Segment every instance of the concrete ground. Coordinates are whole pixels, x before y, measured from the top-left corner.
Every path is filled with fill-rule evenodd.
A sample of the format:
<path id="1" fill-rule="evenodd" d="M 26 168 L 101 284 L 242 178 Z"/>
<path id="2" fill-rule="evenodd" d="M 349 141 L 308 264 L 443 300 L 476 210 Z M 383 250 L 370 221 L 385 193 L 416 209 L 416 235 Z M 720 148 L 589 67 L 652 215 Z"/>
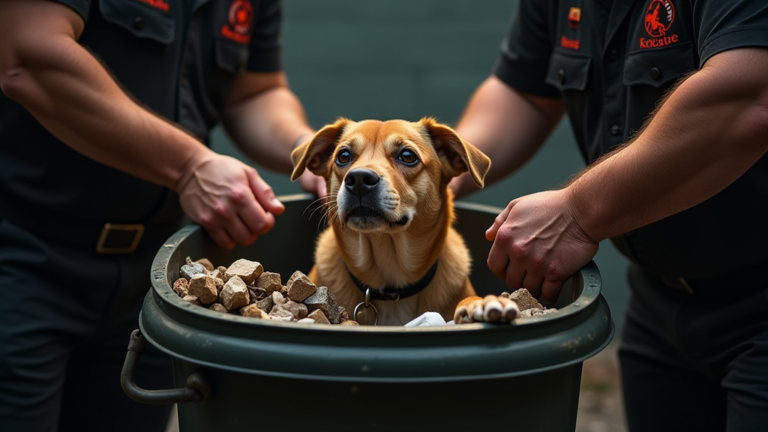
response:
<path id="1" fill-rule="evenodd" d="M 620 387 L 619 372 L 616 356 L 616 343 L 614 342 L 596 356 L 584 362 L 576 432 L 626 432 Z M 179 432 L 175 408 L 165 432 Z"/>

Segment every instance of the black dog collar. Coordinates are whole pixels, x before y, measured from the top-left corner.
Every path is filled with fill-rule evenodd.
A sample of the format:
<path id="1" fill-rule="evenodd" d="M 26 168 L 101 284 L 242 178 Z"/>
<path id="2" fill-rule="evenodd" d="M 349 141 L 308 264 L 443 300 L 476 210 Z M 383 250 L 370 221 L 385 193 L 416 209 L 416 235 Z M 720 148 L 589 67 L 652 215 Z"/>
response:
<path id="1" fill-rule="evenodd" d="M 372 299 L 381 300 L 397 300 L 406 298 L 417 294 L 429 285 L 436 273 L 438 265 L 438 261 L 436 261 L 421 279 L 415 282 L 400 288 L 392 287 L 387 286 L 379 289 L 368 286 L 361 281 L 347 269 L 351 278 L 358 288 L 365 294 L 369 288 Z"/>

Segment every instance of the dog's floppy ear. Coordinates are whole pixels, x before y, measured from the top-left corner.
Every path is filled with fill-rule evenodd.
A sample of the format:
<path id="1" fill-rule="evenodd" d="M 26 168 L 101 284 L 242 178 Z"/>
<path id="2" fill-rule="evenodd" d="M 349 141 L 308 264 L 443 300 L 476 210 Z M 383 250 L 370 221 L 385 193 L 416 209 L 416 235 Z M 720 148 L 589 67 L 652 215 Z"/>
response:
<path id="1" fill-rule="evenodd" d="M 294 181 L 299 178 L 306 168 L 316 175 L 325 176 L 326 172 L 328 158 L 332 155 L 334 148 L 344 129 L 351 121 L 345 118 L 340 118 L 334 123 L 326 126 L 316 133 L 312 139 L 300 145 L 293 150 L 291 154 L 291 158 L 294 165 L 294 169 L 291 178 Z"/>
<path id="2" fill-rule="evenodd" d="M 449 127 L 439 123 L 433 118 L 425 117 L 419 121 L 429 136 L 439 156 L 444 159 L 443 163 L 444 169 L 449 176 L 454 177 L 468 170 L 476 185 L 480 188 L 484 187 L 484 179 L 491 165 L 491 159 L 473 145 L 463 140 Z"/>

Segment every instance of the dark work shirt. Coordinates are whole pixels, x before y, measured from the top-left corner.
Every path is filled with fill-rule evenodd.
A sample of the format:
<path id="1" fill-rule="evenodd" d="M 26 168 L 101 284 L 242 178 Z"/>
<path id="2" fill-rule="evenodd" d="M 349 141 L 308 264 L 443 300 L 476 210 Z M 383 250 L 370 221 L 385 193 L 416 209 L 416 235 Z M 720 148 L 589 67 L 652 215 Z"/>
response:
<path id="1" fill-rule="evenodd" d="M 269 72 L 281 70 L 281 5 L 279 0 L 58 0 L 82 16 L 87 23 L 79 41 L 98 58 L 123 89 L 141 104 L 162 117 L 178 123 L 202 141 L 207 143 L 209 130 L 221 119 L 235 77 L 248 71 Z M 0 217 L 43 216 L 52 220 L 94 221 L 95 227 L 110 223 L 143 223 L 168 199 L 168 190 L 98 163 L 76 152 L 51 135 L 21 106 L 0 93 Z M 176 217 L 181 217 L 181 210 L 176 206 Z"/>
<path id="2" fill-rule="evenodd" d="M 683 76 L 702 67 L 712 56 L 727 50 L 746 47 L 768 47 L 768 2 L 762 0 L 744 1 L 700 0 L 620 0 L 599 5 L 593 0 L 521 0 L 493 73 L 511 87 L 531 95 L 563 99 L 579 147 L 586 162 L 590 163 L 625 141 L 643 125 L 668 90 Z M 672 277 L 703 278 L 725 273 L 768 261 L 768 156 L 764 156 L 747 172 L 723 191 L 697 206 L 613 239 L 614 243 L 630 259 L 648 271 Z M 609 9 L 607 17 L 599 19 Z"/>

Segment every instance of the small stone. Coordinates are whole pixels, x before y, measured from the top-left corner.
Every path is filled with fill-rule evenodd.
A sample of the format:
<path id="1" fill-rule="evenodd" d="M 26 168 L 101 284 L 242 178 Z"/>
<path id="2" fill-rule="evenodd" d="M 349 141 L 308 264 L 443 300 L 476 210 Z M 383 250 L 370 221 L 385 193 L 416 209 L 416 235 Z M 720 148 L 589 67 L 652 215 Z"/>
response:
<path id="1" fill-rule="evenodd" d="M 360 326 L 358 325 L 360 324 L 353 320 L 345 320 L 340 323 L 340 325 L 345 326 Z"/>
<path id="2" fill-rule="evenodd" d="M 289 311 L 297 319 L 302 319 L 308 316 L 308 309 L 306 305 L 301 303 L 297 303 L 289 300 L 284 304 L 279 307 Z"/>
<path id="3" fill-rule="evenodd" d="M 546 315 L 552 313 L 557 312 L 556 308 L 545 309 L 539 308 L 532 308 L 524 310 L 520 313 L 519 317 L 526 317 Z"/>
<path id="4" fill-rule="evenodd" d="M 262 289 L 268 294 L 274 291 L 282 291 L 281 277 L 280 274 L 271 272 L 263 272 L 258 278 L 255 282 L 254 286 Z"/>
<path id="5" fill-rule="evenodd" d="M 273 307 L 269 314 L 270 319 L 284 321 L 293 321 L 295 318 L 293 314 L 288 310 L 286 309 L 284 305 L 278 305 Z"/>
<path id="6" fill-rule="evenodd" d="M 331 323 L 336 324 L 340 323 L 340 316 L 338 306 L 334 296 L 325 286 L 320 286 L 314 294 L 304 300 L 304 302 L 310 311 L 321 310 L 327 317 Z"/>
<path id="7" fill-rule="evenodd" d="M 187 295 L 183 297 L 183 300 L 194 304 L 199 306 L 203 306 L 202 305 L 197 296 L 191 295 Z"/>
<path id="8" fill-rule="evenodd" d="M 201 258 L 196 261 L 196 263 L 200 264 L 209 272 L 210 272 L 214 271 L 214 267 L 210 260 L 206 258 Z"/>
<path id="9" fill-rule="evenodd" d="M 258 301 L 255 304 L 262 310 L 267 312 L 268 313 L 270 312 L 273 306 L 273 301 L 272 296 L 268 296 Z"/>
<path id="10" fill-rule="evenodd" d="M 229 311 L 249 304 L 249 294 L 248 289 L 244 281 L 238 276 L 232 276 L 224 286 L 220 295 L 221 302 Z"/>
<path id="11" fill-rule="evenodd" d="M 310 281 L 306 275 L 299 271 L 296 271 L 290 278 L 286 285 L 287 296 L 292 300 L 297 302 L 301 302 L 317 292 L 317 287 Z"/>
<path id="12" fill-rule="evenodd" d="M 213 310 L 218 312 L 227 313 L 228 311 L 227 309 L 222 303 L 214 302 L 209 307 L 210 310 Z"/>
<path id="13" fill-rule="evenodd" d="M 222 266 L 218 266 L 216 270 L 217 270 L 219 275 L 218 277 L 222 279 L 225 283 L 227 282 L 228 278 L 226 275 L 226 267 Z"/>
<path id="14" fill-rule="evenodd" d="M 188 295 L 188 293 L 189 281 L 183 277 L 176 280 L 173 285 L 173 289 L 179 296 L 183 297 L 187 295 Z"/>
<path id="15" fill-rule="evenodd" d="M 347 310 L 342 306 L 338 306 L 339 316 L 340 323 L 342 323 L 345 321 L 349 320 L 349 318 Z"/>
<path id="16" fill-rule="evenodd" d="M 190 295 L 197 296 L 201 303 L 206 304 L 207 305 L 217 300 L 218 293 L 214 279 L 206 274 L 196 274 L 190 279 L 188 291 Z"/>
<path id="17" fill-rule="evenodd" d="M 193 263 L 189 257 L 186 258 L 187 263 L 186 265 L 182 265 L 180 271 L 180 276 L 190 281 L 194 275 L 201 274 L 206 274 L 206 270 L 204 266 L 198 263 Z"/>
<path id="18" fill-rule="evenodd" d="M 312 319 L 315 323 L 322 324 L 331 324 L 331 323 L 326 316 L 321 310 L 318 309 L 308 314 L 307 318 Z"/>
<path id="19" fill-rule="evenodd" d="M 259 262 L 251 261 L 243 259 L 239 259 L 227 268 L 225 272 L 227 278 L 231 278 L 234 276 L 238 276 L 247 284 L 251 284 L 263 273 L 263 267 Z"/>
<path id="20" fill-rule="evenodd" d="M 255 305 L 249 305 L 240 309 L 241 315 L 247 317 L 251 317 L 263 319 L 270 319 L 270 316 L 265 312 L 261 310 Z"/>
<path id="21" fill-rule="evenodd" d="M 316 323 L 313 319 L 309 318 L 305 318 L 298 320 L 297 323 L 301 323 L 314 324 Z"/>
<path id="22" fill-rule="evenodd" d="M 514 300 L 517 304 L 521 312 L 529 309 L 534 308 L 543 309 L 543 306 L 534 298 L 530 294 L 528 290 L 524 288 L 520 288 L 509 295 L 509 299 Z"/>
<path id="23" fill-rule="evenodd" d="M 286 300 L 280 292 L 274 291 L 271 296 L 273 305 L 280 305 L 285 303 L 287 301 Z"/>

